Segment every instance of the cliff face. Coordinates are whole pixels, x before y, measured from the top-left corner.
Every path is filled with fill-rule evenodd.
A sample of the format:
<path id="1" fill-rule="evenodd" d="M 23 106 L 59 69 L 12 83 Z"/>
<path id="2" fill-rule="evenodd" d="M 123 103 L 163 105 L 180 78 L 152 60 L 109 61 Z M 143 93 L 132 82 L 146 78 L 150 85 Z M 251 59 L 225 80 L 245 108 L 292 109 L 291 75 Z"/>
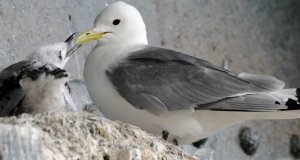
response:
<path id="1" fill-rule="evenodd" d="M 257 0 L 249 1 L 239 0 L 235 1 L 227 0 L 216 0 L 212 1 L 204 0 L 187 0 L 183 1 L 173 0 L 150 0 L 146 1 L 132 0 L 122 0 L 138 8 L 144 18 L 147 28 L 149 43 L 156 46 L 161 46 L 173 49 L 181 50 L 203 59 L 213 62 L 214 64 L 221 65 L 224 60 L 230 61 L 229 69 L 237 73 L 242 72 L 273 75 L 286 82 L 288 87 L 296 87 L 300 85 L 299 79 L 300 73 L 297 69 L 300 67 L 299 58 L 300 60 L 300 47 L 299 43 L 300 37 L 299 31 L 300 29 L 299 12 L 300 0 L 294 0 L 277 1 L 263 0 Z M 0 68 L 1 70 L 12 63 L 22 60 L 36 47 L 43 45 L 61 41 L 68 37 L 70 33 L 83 31 L 93 26 L 94 19 L 101 10 L 108 4 L 115 0 L 87 0 L 83 1 L 79 0 L 53 0 L 49 1 L 31 0 L 9 0 L 11 1 L 0 0 L 0 32 L 1 36 L 0 41 Z M 82 79 L 82 74 L 85 58 L 93 46 L 92 44 L 85 44 L 68 64 L 67 68 L 72 74 L 73 78 Z"/>
<path id="2" fill-rule="evenodd" d="M 1 118 L 0 121 L 0 159 L 7 160 L 21 160 L 25 159 L 36 160 L 42 159 L 43 160 L 101 160 L 140 160 L 145 159 L 173 160 L 178 159 L 191 160 L 195 158 L 186 154 L 179 148 L 165 142 L 160 138 L 150 135 L 139 128 L 122 122 L 111 121 L 95 114 L 82 112 L 80 113 L 51 113 L 39 114 L 34 116 L 28 115 L 23 115 L 19 117 Z"/>

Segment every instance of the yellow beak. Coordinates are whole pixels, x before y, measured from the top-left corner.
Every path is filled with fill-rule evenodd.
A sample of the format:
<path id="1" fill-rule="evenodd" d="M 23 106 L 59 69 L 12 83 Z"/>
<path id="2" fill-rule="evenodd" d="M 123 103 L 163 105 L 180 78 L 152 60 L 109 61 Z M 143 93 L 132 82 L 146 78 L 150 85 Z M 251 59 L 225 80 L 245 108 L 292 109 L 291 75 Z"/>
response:
<path id="1" fill-rule="evenodd" d="M 106 32 L 95 32 L 92 30 L 88 30 L 84 32 L 79 35 L 76 39 L 76 44 L 81 44 L 92 40 L 96 40 L 102 38 L 104 34 L 108 33 Z"/>

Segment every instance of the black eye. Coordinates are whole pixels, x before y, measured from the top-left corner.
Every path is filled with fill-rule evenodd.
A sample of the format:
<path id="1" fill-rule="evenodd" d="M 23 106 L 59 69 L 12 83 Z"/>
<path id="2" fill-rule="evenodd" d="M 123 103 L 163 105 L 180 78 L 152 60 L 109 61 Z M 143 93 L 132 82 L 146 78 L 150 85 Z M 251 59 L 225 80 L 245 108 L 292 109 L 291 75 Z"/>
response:
<path id="1" fill-rule="evenodd" d="M 113 21 L 113 25 L 117 25 L 122 21 L 120 19 L 116 19 Z"/>

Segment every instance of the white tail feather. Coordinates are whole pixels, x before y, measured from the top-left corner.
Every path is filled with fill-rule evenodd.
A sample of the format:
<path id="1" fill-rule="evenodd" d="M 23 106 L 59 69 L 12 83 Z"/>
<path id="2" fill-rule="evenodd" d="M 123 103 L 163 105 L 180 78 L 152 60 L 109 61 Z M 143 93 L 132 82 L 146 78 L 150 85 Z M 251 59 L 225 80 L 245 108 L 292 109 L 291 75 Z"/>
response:
<path id="1" fill-rule="evenodd" d="M 252 120 L 262 120 L 287 119 L 291 119 L 300 118 L 300 110 L 277 111 L 271 112 L 235 112 L 229 111 L 225 112 L 223 111 L 219 111 L 199 110 L 201 111 L 196 111 L 194 114 L 194 118 L 202 125 L 203 129 L 203 134 L 199 135 L 199 139 L 208 137 L 209 136 L 220 129 L 231 126 L 232 125 L 241 123 L 245 121 Z"/>

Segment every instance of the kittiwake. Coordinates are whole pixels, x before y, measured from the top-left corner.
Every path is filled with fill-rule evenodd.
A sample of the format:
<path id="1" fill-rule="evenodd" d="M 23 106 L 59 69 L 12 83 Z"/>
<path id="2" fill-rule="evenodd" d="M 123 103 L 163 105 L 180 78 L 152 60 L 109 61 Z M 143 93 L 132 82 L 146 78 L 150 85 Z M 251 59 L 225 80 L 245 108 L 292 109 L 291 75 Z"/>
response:
<path id="1" fill-rule="evenodd" d="M 210 135 L 217 130 L 246 120 L 259 119 L 287 119 L 300 117 L 300 107 L 298 98 L 296 94 L 296 89 L 284 90 L 284 82 L 271 76 L 242 73 L 238 75 L 230 71 L 206 61 L 173 50 L 152 46 L 148 44 L 145 25 L 139 11 L 132 6 L 123 2 L 115 2 L 108 6 L 97 16 L 93 28 L 81 34 L 75 41 L 79 44 L 93 40 L 99 41 L 87 58 L 84 69 L 84 78 L 90 95 L 95 104 L 105 116 L 111 119 L 124 121 L 136 125 L 149 132 L 156 134 L 163 134 L 163 139 L 181 144 L 188 144 Z"/>
<path id="2" fill-rule="evenodd" d="M 54 112 L 59 111 L 75 111 L 76 109 L 75 105 L 71 96 L 70 89 L 67 82 L 69 78 L 69 73 L 63 69 L 67 62 L 74 53 L 75 50 L 82 45 L 75 45 L 74 38 L 77 36 L 77 32 L 69 37 L 67 41 L 41 47 L 33 52 L 27 59 L 16 63 L 9 66 L 0 72 L 0 116 L 11 116 L 26 113 L 35 114 L 50 111 Z"/>

